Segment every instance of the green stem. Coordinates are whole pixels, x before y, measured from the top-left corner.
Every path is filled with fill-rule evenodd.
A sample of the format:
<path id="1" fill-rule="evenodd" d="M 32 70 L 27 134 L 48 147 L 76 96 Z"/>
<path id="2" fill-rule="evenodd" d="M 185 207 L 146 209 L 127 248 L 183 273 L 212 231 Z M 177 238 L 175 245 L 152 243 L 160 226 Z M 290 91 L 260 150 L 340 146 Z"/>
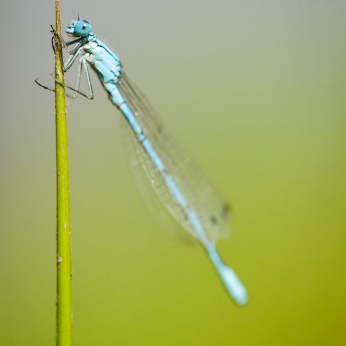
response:
<path id="1" fill-rule="evenodd" d="M 56 149 L 57 171 L 57 313 L 56 317 L 57 337 L 57 346 L 68 346 L 72 345 L 72 279 L 70 231 L 70 212 L 69 179 L 68 150 L 68 144 L 66 115 L 65 92 L 64 87 L 56 82 L 55 87 L 56 121 Z M 58 81 L 64 83 L 62 52 L 62 45 L 56 43 L 55 48 L 55 76 Z M 61 35 L 60 13 L 58 0 L 56 0 L 56 32 Z"/>

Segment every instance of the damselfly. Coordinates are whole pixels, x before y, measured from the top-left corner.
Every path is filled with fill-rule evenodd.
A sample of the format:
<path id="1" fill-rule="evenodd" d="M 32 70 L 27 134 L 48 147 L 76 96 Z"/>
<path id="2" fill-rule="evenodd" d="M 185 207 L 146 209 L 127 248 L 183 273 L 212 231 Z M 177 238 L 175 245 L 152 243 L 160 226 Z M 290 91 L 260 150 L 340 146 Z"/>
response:
<path id="1" fill-rule="evenodd" d="M 156 195 L 163 205 L 182 227 L 197 239 L 203 246 L 227 291 L 238 305 L 245 305 L 248 299 L 246 290 L 232 269 L 224 264 L 216 249 L 216 241 L 228 233 L 228 206 L 218 195 L 201 172 L 192 161 L 166 132 L 157 118 L 150 104 L 140 91 L 123 71 L 119 58 L 100 40 L 91 32 L 92 28 L 91 24 L 84 20 L 77 20 L 68 26 L 66 33 L 75 39 L 67 43 L 59 36 L 60 40 L 70 56 L 64 65 L 64 72 L 68 71 L 81 53 L 76 84 L 75 88 L 61 84 L 74 91 L 73 99 L 79 94 L 93 100 L 93 91 L 88 69 L 88 63 L 96 73 L 111 102 L 121 111 L 131 130 L 134 147 L 147 177 Z M 80 83 L 83 67 L 85 71 L 90 95 L 80 92 Z M 57 39 L 58 35 L 53 31 L 52 42 Z M 71 51 L 67 48 L 75 44 Z M 38 84 L 47 89 L 54 90 L 39 84 L 36 79 Z"/>

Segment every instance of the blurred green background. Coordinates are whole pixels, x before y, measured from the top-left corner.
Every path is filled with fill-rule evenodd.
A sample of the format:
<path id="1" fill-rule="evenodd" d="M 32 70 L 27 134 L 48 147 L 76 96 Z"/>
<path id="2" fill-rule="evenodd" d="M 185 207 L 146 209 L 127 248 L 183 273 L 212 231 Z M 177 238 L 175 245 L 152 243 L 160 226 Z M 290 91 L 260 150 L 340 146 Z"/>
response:
<path id="1" fill-rule="evenodd" d="M 346 79 L 345 66 L 346 2 L 342 0 L 244 1 L 105 1 L 61 1 L 63 29 L 79 15 L 93 24 L 93 31 L 118 54 L 127 73 L 145 93 L 169 130 L 196 160 L 232 205 L 232 238 L 218 243 L 222 256 L 235 270 L 248 289 L 250 302 L 245 308 L 236 307 L 225 293 L 200 246 L 186 246 L 170 236 L 150 214 L 135 189 L 121 144 L 120 113 L 113 107 L 93 74 L 95 100 L 69 100 L 68 115 L 72 225 L 74 320 L 74 345 L 345 345 L 346 239 L 345 200 L 346 152 L 345 139 Z M 55 151 L 54 94 L 34 85 L 34 78 L 53 86 L 54 59 L 50 43 L 50 25 L 55 22 L 54 1 L 14 1 L 4 0 L 1 13 L 2 50 L 1 117 L 0 345 L 55 345 Z M 73 84 L 75 73 L 67 74 L 67 84 Z"/>

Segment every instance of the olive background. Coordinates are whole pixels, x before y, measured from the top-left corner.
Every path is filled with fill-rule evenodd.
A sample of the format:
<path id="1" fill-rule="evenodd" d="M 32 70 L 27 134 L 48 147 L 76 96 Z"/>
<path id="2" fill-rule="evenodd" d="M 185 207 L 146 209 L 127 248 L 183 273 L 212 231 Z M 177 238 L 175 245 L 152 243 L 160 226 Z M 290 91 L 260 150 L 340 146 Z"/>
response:
<path id="1" fill-rule="evenodd" d="M 143 1 L 71 0 L 60 3 L 63 29 L 78 16 L 91 22 L 94 33 L 119 56 L 127 73 L 147 96 L 167 128 L 201 167 L 232 206 L 232 237 L 218 243 L 221 255 L 235 270 L 248 290 L 250 300 L 246 307 L 239 308 L 229 299 L 200 246 L 187 244 L 172 236 L 150 213 L 137 192 L 122 148 L 120 114 L 108 100 L 95 75 L 91 73 L 95 94 L 93 102 L 81 97 L 68 101 L 68 122 L 72 228 L 74 345 L 345 345 L 346 271 L 345 177 L 346 173 L 345 119 L 346 99 L 345 41 L 346 37 L 346 2 L 325 0 Z M 54 1 L 5 1 L 2 6 L 0 25 L 2 48 L 1 64 L 0 171 L 0 344 L 4 346 L 55 345 L 55 327 L 56 255 L 55 250 L 56 204 L 54 94 L 37 86 L 33 81 L 39 77 L 42 83 L 53 86 L 54 57 L 51 46 L 50 24 L 55 22 Z M 74 84 L 76 69 L 67 72 L 67 84 Z"/>

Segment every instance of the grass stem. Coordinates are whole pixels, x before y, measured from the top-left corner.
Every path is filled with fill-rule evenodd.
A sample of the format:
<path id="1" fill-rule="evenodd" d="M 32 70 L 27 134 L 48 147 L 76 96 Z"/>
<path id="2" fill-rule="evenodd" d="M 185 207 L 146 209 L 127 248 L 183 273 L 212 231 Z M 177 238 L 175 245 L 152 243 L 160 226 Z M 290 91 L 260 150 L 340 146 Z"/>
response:
<path id="1" fill-rule="evenodd" d="M 56 81 L 55 88 L 56 126 L 56 141 L 57 181 L 57 304 L 56 317 L 57 339 L 56 346 L 72 346 L 72 278 L 71 255 L 70 228 L 70 201 L 69 178 L 68 145 L 66 114 L 65 88 Z M 62 55 L 62 45 L 58 37 L 55 44 L 55 78 L 62 83 L 64 83 L 64 77 Z M 57 34 L 61 35 L 61 31 L 59 1 L 56 0 L 56 30 Z"/>

